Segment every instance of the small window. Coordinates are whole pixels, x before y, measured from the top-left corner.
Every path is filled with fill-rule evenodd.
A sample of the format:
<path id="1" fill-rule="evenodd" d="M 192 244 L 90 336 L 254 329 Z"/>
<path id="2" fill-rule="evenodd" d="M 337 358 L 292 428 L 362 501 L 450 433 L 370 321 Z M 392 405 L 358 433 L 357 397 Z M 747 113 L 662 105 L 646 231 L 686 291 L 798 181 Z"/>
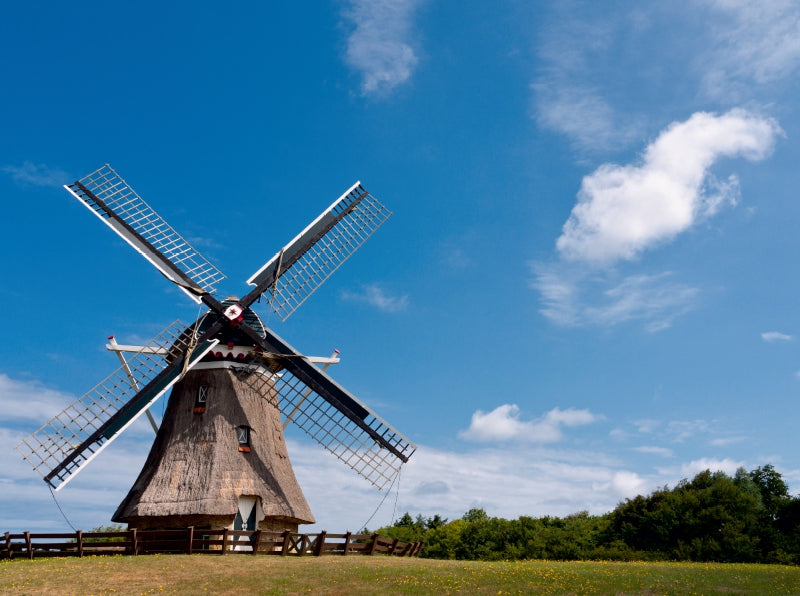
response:
<path id="1" fill-rule="evenodd" d="M 202 385 L 198 389 L 194 406 L 193 412 L 196 414 L 200 414 L 205 412 L 208 393 L 209 387 Z"/>
<path id="2" fill-rule="evenodd" d="M 250 451 L 250 433 L 251 429 L 247 426 L 239 426 L 237 429 L 237 436 L 239 445 L 238 448 L 239 451 L 249 453 Z"/>

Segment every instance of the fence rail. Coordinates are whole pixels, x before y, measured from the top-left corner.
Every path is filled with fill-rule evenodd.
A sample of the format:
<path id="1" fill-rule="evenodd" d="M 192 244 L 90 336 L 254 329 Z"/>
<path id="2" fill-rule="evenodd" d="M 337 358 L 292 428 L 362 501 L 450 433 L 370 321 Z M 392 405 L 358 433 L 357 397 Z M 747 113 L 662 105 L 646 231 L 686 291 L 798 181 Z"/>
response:
<path id="1" fill-rule="evenodd" d="M 112 532 L 36 533 L 4 533 L 0 545 L 0 559 L 77 556 L 106 555 L 189 554 L 239 554 L 293 556 L 349 555 L 354 554 L 366 555 L 419 556 L 423 542 L 408 543 L 374 534 L 332 534 L 324 531 L 318 534 L 304 534 L 289 532 L 214 530 L 190 528 L 177 530 L 132 530 Z"/>

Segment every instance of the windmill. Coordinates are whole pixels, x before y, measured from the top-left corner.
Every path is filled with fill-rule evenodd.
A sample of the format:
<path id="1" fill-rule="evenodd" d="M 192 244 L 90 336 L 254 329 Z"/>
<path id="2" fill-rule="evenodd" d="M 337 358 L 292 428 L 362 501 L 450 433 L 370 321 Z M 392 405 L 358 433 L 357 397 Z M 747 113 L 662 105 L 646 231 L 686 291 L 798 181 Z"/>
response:
<path id="1" fill-rule="evenodd" d="M 52 488 L 59 491 L 169 389 L 173 389 L 152 447 L 138 478 L 112 518 L 140 529 L 182 527 L 281 530 L 297 530 L 298 524 L 315 521 L 293 472 L 282 432 L 289 422 L 299 427 L 351 468 L 381 490 L 386 487 L 417 447 L 322 371 L 316 364 L 337 362 L 337 357 L 314 359 L 302 355 L 267 327 L 250 307 L 261 298 L 285 321 L 391 214 L 357 182 L 262 267 L 246 282 L 255 288 L 241 298 L 218 299 L 215 287 L 225 276 L 182 238 L 107 164 L 65 188 L 195 302 L 209 309 L 191 325 L 175 321 L 145 346 L 120 346 L 113 337 L 108 347 L 120 355 L 121 367 L 15 447 Z M 126 359 L 122 351 L 134 352 Z"/>

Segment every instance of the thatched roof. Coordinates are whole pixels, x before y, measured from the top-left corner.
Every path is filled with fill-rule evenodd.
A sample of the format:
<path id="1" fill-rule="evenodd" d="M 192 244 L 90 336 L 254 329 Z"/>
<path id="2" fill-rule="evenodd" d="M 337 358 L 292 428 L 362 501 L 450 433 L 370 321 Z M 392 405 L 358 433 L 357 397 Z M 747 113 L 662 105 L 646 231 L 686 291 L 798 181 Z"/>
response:
<path id="1" fill-rule="evenodd" d="M 296 479 L 287 453 L 276 395 L 270 382 L 265 387 L 266 395 L 257 394 L 230 369 L 191 370 L 173 389 L 163 421 L 145 464 L 136 482 L 113 516 L 113 521 L 134 524 L 139 517 L 193 516 L 235 516 L 239 497 L 243 495 L 260 497 L 264 515 L 298 523 L 311 523 L 315 521 Z M 204 385 L 209 387 L 205 413 L 193 412 L 198 388 Z M 250 428 L 250 452 L 240 452 L 237 431 L 242 425 Z"/>

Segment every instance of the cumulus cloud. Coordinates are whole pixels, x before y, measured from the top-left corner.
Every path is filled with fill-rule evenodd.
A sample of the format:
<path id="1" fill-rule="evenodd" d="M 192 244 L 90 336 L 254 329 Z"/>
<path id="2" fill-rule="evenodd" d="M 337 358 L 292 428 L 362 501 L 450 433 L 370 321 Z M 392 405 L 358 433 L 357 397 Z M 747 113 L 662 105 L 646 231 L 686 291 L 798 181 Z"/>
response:
<path id="1" fill-rule="evenodd" d="M 537 443 L 546 443 L 558 441 L 562 438 L 563 434 L 562 428 L 589 424 L 598 420 L 598 416 L 585 409 L 566 409 L 554 408 L 538 419 L 525 421 L 520 419 L 520 408 L 515 404 L 504 404 L 487 413 L 478 409 L 472 416 L 470 427 L 458 434 L 462 438 L 481 442 L 504 441 L 514 440 Z"/>
<path id="2" fill-rule="evenodd" d="M 361 90 L 363 95 L 374 94 L 385 94 L 407 81 L 411 76 L 418 60 L 411 43 L 411 36 L 414 14 L 421 0 L 352 0 L 349 6 L 344 12 L 344 16 L 355 24 L 355 29 L 347 40 L 346 61 L 349 66 L 361 72 L 362 78 Z"/>
<path id="3" fill-rule="evenodd" d="M 607 482 L 599 483 L 593 485 L 593 490 L 605 492 L 620 497 L 629 497 L 645 492 L 647 481 L 634 472 L 622 470 L 613 472 Z"/>
<path id="4" fill-rule="evenodd" d="M 426 516 L 437 514 L 455 520 L 474 507 L 484 508 L 489 515 L 513 519 L 523 515 L 537 516 L 552 515 L 562 516 L 584 510 L 598 515 L 612 510 L 621 499 L 665 484 L 662 478 L 655 479 L 627 469 L 612 457 L 598 451 L 557 449 L 528 445 L 513 450 L 496 448 L 445 450 L 420 445 L 413 458 L 405 465 L 395 486 L 400 490 L 387 492 L 389 499 L 378 493 L 339 462 L 315 446 L 301 446 L 292 442 L 288 445 L 297 477 L 318 520 L 317 529 L 361 528 L 371 514 L 371 529 L 390 523 L 405 511 Z M 348 495 L 348 500 L 332 500 L 327 497 L 332 491 Z M 363 510 L 349 506 L 354 501 L 364 504 Z"/>
<path id="5" fill-rule="evenodd" d="M 0 167 L 0 171 L 10 175 L 13 181 L 20 186 L 25 187 L 59 187 L 70 181 L 69 175 L 60 169 L 49 167 L 43 164 L 36 164 L 26 161 L 19 165 L 5 165 Z"/>
<path id="6" fill-rule="evenodd" d="M 720 471 L 731 476 L 735 474 L 736 470 L 745 466 L 745 462 L 741 461 L 737 461 L 727 458 L 723 459 L 707 458 L 701 458 L 681 465 L 680 470 L 681 476 L 685 478 L 691 478 L 701 472 L 708 470 L 712 472 Z"/>
<path id="7" fill-rule="evenodd" d="M 734 175 L 724 182 L 715 181 L 708 169 L 722 157 L 743 157 L 751 161 L 761 160 L 769 155 L 781 130 L 776 121 L 737 108 L 721 115 L 702 112 L 694 113 L 688 120 L 671 124 L 646 149 L 640 164 L 634 165 L 605 164 L 583 179 L 577 202 L 556 244 L 561 255 L 570 260 L 599 264 L 607 264 L 621 259 L 630 260 L 646 249 L 671 239 L 703 218 L 711 216 L 727 203 L 736 203 L 739 185 Z"/>
<path id="8" fill-rule="evenodd" d="M 761 335 L 762 340 L 769 343 L 790 341 L 794 338 L 790 335 L 775 331 L 769 332 L 763 332 Z"/>
<path id="9" fill-rule="evenodd" d="M 375 284 L 365 285 L 360 292 L 342 291 L 341 296 L 343 300 L 365 303 L 375 307 L 382 311 L 391 313 L 403 311 L 407 309 L 409 301 L 408 296 L 404 294 L 394 296 L 389 294 L 379 286 Z"/>

